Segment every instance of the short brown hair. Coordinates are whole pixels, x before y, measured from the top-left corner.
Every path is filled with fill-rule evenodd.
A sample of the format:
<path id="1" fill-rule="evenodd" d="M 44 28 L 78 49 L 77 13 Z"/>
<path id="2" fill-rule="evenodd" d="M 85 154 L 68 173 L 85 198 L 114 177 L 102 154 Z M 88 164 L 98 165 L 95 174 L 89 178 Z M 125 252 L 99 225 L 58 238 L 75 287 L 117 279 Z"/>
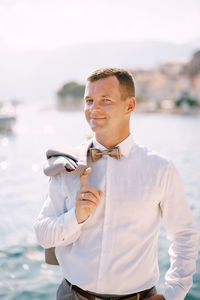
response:
<path id="1" fill-rule="evenodd" d="M 133 76 L 127 70 L 118 68 L 100 68 L 90 73 L 87 78 L 88 81 L 92 82 L 96 81 L 100 79 L 106 78 L 111 76 L 115 76 L 118 80 L 119 81 L 122 98 L 125 99 L 129 97 L 135 97 L 135 86 Z"/>

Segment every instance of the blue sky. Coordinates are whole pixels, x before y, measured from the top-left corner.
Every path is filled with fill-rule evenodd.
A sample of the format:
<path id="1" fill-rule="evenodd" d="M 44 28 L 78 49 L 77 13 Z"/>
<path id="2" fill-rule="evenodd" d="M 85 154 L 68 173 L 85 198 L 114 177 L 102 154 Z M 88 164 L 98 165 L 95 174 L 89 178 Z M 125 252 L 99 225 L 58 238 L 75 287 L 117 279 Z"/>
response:
<path id="1" fill-rule="evenodd" d="M 0 43 L 1 49 L 25 51 L 32 49 L 50 49 L 57 48 L 71 44 L 88 43 L 122 40 L 159 40 L 180 43 L 187 43 L 200 38 L 200 20 L 199 16 L 200 8 L 200 0 L 170 0 L 166 1 L 152 0 L 64 0 L 0 0 Z"/>

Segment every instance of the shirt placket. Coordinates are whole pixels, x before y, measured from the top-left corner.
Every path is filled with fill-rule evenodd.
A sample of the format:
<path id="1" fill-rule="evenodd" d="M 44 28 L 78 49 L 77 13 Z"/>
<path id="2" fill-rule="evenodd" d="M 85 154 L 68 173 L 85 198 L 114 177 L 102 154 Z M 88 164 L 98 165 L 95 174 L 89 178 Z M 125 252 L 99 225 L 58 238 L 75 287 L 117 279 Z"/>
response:
<path id="1" fill-rule="evenodd" d="M 97 287 L 99 291 L 103 291 L 106 283 L 106 276 L 108 264 L 108 256 L 110 247 L 109 246 L 111 239 L 110 233 L 111 219 L 111 215 L 110 198 L 111 200 L 110 193 L 110 186 L 111 180 L 110 176 L 111 172 L 108 171 L 111 170 L 111 160 L 114 159 L 107 156 L 105 157 L 106 161 L 106 168 L 105 187 L 105 191 L 104 195 L 105 205 L 104 218 L 103 227 L 102 238 L 101 251 L 99 267 L 98 278 L 97 283 Z"/>

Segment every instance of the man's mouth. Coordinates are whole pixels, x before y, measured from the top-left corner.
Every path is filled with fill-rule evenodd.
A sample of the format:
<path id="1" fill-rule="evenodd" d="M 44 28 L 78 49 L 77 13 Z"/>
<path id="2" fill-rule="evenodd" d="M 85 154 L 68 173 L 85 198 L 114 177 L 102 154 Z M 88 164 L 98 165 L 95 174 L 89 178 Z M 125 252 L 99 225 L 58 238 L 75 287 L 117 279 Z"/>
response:
<path id="1" fill-rule="evenodd" d="M 93 120 L 99 120 L 104 119 L 106 118 L 97 117 L 99 118 L 94 117 L 96 118 L 89 118 Z"/>
<path id="2" fill-rule="evenodd" d="M 97 120 L 106 119 L 106 117 L 100 116 L 91 116 L 90 119 L 93 120 Z"/>

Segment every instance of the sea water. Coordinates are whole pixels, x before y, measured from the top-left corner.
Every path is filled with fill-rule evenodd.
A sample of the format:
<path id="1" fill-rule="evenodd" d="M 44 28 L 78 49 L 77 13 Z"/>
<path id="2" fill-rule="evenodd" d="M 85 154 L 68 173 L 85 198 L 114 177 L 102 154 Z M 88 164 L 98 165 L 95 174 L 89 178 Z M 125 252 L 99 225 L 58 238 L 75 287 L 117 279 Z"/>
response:
<path id="1" fill-rule="evenodd" d="M 58 111 L 52 107 L 48 108 L 40 105 L 25 105 L 18 108 L 18 121 L 12 133 L 0 133 L 0 300 L 55 300 L 56 290 L 62 278 L 60 267 L 45 265 L 43 248 L 38 245 L 34 234 L 32 225 L 40 210 L 46 196 L 48 184 L 48 178 L 43 175 L 42 166 L 45 159 L 45 151 L 54 144 L 67 144 L 76 145 L 85 140 L 85 135 L 88 130 L 83 113 L 79 111 Z M 154 150 L 163 154 L 173 160 L 181 176 L 189 203 L 200 230 L 200 116 L 189 115 L 133 114 L 131 121 L 131 128 L 136 142 L 147 146 Z M 159 254 L 160 282 L 157 290 L 161 292 L 164 287 L 164 275 L 169 266 L 169 257 L 167 252 L 170 242 L 166 240 L 165 229 L 161 227 L 159 239 Z M 197 260 L 197 271 L 194 277 L 194 284 L 186 300 L 200 299 L 200 261 Z"/>

